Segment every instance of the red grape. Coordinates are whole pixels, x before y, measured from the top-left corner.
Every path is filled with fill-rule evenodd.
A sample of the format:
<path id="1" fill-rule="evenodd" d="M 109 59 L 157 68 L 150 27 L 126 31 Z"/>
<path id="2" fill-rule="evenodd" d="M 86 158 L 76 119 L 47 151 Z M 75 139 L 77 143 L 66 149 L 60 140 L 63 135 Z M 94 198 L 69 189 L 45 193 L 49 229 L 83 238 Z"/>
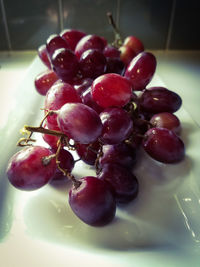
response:
<path id="1" fill-rule="evenodd" d="M 102 52 L 94 49 L 89 49 L 82 53 L 82 54 L 79 61 L 80 67 L 81 72 L 84 77 L 95 78 L 102 74 L 104 74 L 106 70 L 107 62 L 105 57 Z"/>
<path id="2" fill-rule="evenodd" d="M 167 112 L 162 112 L 164 113 L 159 113 L 154 115 L 151 119 L 150 122 L 153 126 L 153 127 L 166 128 L 173 131 L 175 133 L 180 135 L 181 125 L 180 121 L 177 116 L 171 113 Z"/>
<path id="3" fill-rule="evenodd" d="M 128 65 L 131 61 L 136 55 L 136 54 L 130 47 L 126 46 L 121 46 L 119 49 L 121 53 L 120 56 L 120 58 L 127 67 Z"/>
<path id="4" fill-rule="evenodd" d="M 69 203 L 73 211 L 81 220 L 87 224 L 94 226 L 103 226 L 107 224 L 112 221 L 115 215 L 116 209 L 116 202 L 114 196 L 106 182 L 95 177 L 91 176 L 87 176 L 80 179 L 81 184 L 77 189 L 74 185 L 69 194 Z"/>
<path id="5" fill-rule="evenodd" d="M 132 174 L 130 170 L 128 170 L 124 167 L 117 164 L 105 164 L 102 169 L 100 173 L 98 174 L 98 178 L 102 179 L 107 182 L 111 185 L 115 194 L 115 196 L 117 203 L 125 203 L 129 202 L 135 198 L 138 194 L 138 187 L 139 189 L 138 181 L 134 175 Z"/>
<path id="6" fill-rule="evenodd" d="M 175 112 L 181 107 L 182 101 L 180 96 L 174 92 L 167 89 L 163 87 L 153 87 L 153 88 L 146 90 L 140 95 L 139 100 L 139 105 L 141 110 L 150 113 L 154 113 L 168 112 L 172 113 Z"/>
<path id="7" fill-rule="evenodd" d="M 41 60 L 44 64 L 45 65 L 50 69 L 51 69 L 51 64 L 50 60 L 48 56 L 48 51 L 47 53 L 46 45 L 41 45 L 38 49 L 38 56 L 39 56 Z"/>
<path id="8" fill-rule="evenodd" d="M 88 78 L 83 78 L 75 82 L 74 83 L 73 85 L 77 92 L 80 97 L 92 84 L 93 80 L 94 79 Z"/>
<path id="9" fill-rule="evenodd" d="M 51 87 L 58 79 L 58 77 L 54 71 L 49 69 L 43 72 L 36 76 L 35 81 L 34 80 L 36 90 L 42 95 L 46 95 L 47 92 Z"/>
<path id="10" fill-rule="evenodd" d="M 116 47 L 109 45 L 108 45 L 104 48 L 103 52 L 104 56 L 108 58 L 120 58 L 120 53 L 119 49 L 116 48 Z"/>
<path id="11" fill-rule="evenodd" d="M 72 29 L 67 29 L 63 30 L 60 34 L 60 35 L 68 44 L 71 50 L 74 51 L 77 44 L 80 40 L 80 39 L 86 35 L 84 32 L 78 30 Z"/>
<path id="12" fill-rule="evenodd" d="M 134 149 L 130 146 L 124 143 L 119 143 L 121 144 L 109 145 L 103 145 L 102 149 L 103 155 L 100 157 L 99 162 L 100 167 L 101 167 L 106 164 L 115 163 L 119 165 L 125 166 L 127 168 L 133 168 L 134 165 L 136 161 L 136 150 Z"/>
<path id="13" fill-rule="evenodd" d="M 93 99 L 91 95 L 91 88 L 89 88 L 82 94 L 81 98 L 83 103 L 84 104 L 90 107 L 95 110 L 98 114 L 102 112 L 103 110 L 103 108 L 98 105 Z"/>
<path id="14" fill-rule="evenodd" d="M 52 56 L 56 50 L 62 48 L 69 49 L 69 45 L 68 44 L 61 36 L 54 34 L 50 36 L 49 37 L 47 40 L 46 44 L 46 48 L 50 57 L 51 59 L 52 57 Z"/>
<path id="15" fill-rule="evenodd" d="M 71 153 L 63 148 L 62 148 L 59 153 L 58 157 L 59 165 L 61 168 L 71 173 L 71 172 L 74 167 L 74 159 Z M 62 180 L 67 178 L 59 168 L 57 167 L 54 175 L 52 179 L 52 181 L 58 180 Z"/>
<path id="16" fill-rule="evenodd" d="M 120 58 L 115 58 L 109 57 L 111 58 L 107 58 L 107 66 L 106 73 L 116 73 L 121 75 L 123 74 L 125 69 L 125 65 L 124 64 Z"/>
<path id="17" fill-rule="evenodd" d="M 97 102 L 97 104 L 105 108 L 113 106 L 117 106 L 121 107 L 127 104 L 131 98 L 132 92 L 132 88 L 130 83 L 123 77 L 118 74 L 110 73 L 108 73 L 100 76 L 93 81 L 92 88 L 92 95 L 93 99 Z"/>
<path id="18" fill-rule="evenodd" d="M 90 165 L 94 165 L 97 158 L 97 153 L 100 148 L 100 143 L 97 141 L 91 144 L 81 144 L 77 143 L 76 146 L 76 150 L 81 159 L 81 160 Z"/>
<path id="19" fill-rule="evenodd" d="M 105 109 L 101 114 L 100 112 L 100 118 L 102 122 L 103 126 L 102 134 L 100 138 L 103 143 L 106 144 L 116 144 L 120 143 L 129 137 L 133 129 L 133 123 L 130 116 L 129 115 L 126 111 L 121 108 L 109 108 Z"/>
<path id="20" fill-rule="evenodd" d="M 58 77 L 64 81 L 65 82 L 72 82 L 75 77 L 78 73 L 79 69 L 79 63 L 75 55 L 71 50 L 62 48 L 61 49 L 57 49 L 54 53 L 51 59 L 54 71 L 57 73 Z"/>
<path id="21" fill-rule="evenodd" d="M 130 36 L 126 37 L 123 43 L 124 46 L 128 46 L 129 47 L 137 54 L 139 54 L 139 53 L 144 51 L 144 46 L 142 42 L 137 37 L 133 36 Z"/>
<path id="22" fill-rule="evenodd" d="M 88 144 L 93 142 L 97 140 L 97 139 L 100 135 L 102 131 L 102 126 L 101 121 L 97 113 L 91 108 L 83 104 L 79 103 L 68 103 L 63 106 L 62 107 L 59 111 L 57 119 L 59 127 L 63 133 L 64 133 L 70 138 L 77 142 L 79 142 L 83 144 Z"/>
<path id="23" fill-rule="evenodd" d="M 141 52 L 143 53 L 139 53 L 136 57 L 134 57 L 128 66 L 125 72 L 124 76 L 128 79 L 129 79 L 132 84 L 133 88 L 133 90 L 141 90 L 145 89 L 146 85 L 150 82 L 155 72 L 156 66 L 156 60 L 155 56 L 151 53 L 147 52 Z"/>
<path id="24" fill-rule="evenodd" d="M 18 152 L 12 156 L 8 164 L 7 171 L 7 175 L 10 182 L 13 186 L 19 189 L 28 191 L 38 189 L 48 183 L 52 178 L 54 174 L 56 169 L 56 165 L 55 158 L 50 159 L 47 157 L 52 156 L 52 152 L 48 149 L 40 146 L 31 146 L 23 149 Z"/>
<path id="25" fill-rule="evenodd" d="M 184 144 L 182 140 L 173 132 L 165 128 L 150 128 L 146 133 L 143 140 L 143 147 L 146 152 L 154 159 L 161 162 L 166 163 L 176 163 L 181 161 L 184 157 L 185 153 Z"/>
<path id="26" fill-rule="evenodd" d="M 105 46 L 105 42 L 102 39 L 102 38 L 96 35 L 87 35 L 82 38 L 81 39 L 77 44 L 76 48 L 75 49 L 75 54 L 79 60 L 80 58 L 83 53 L 84 52 L 89 49 L 96 49 L 100 51 L 104 51 L 103 50 Z"/>
<path id="27" fill-rule="evenodd" d="M 70 84 L 66 83 L 59 83 L 57 84 L 52 86 L 52 87 L 48 92 L 45 98 L 45 109 L 48 110 L 59 110 L 64 104 L 68 103 L 72 103 L 81 102 L 81 100 L 76 91 Z M 49 129 L 55 130 L 59 130 L 59 128 L 57 122 L 57 114 L 53 114 L 55 115 L 48 116 L 47 119 L 47 125 Z"/>

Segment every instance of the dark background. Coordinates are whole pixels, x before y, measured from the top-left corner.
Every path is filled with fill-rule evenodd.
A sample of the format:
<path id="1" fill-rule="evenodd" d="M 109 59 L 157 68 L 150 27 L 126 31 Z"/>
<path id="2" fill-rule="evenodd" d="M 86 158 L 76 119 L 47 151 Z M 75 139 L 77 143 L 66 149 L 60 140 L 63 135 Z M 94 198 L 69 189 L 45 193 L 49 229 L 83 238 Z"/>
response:
<path id="1" fill-rule="evenodd" d="M 71 28 L 80 29 L 88 33 L 94 33 L 106 37 L 109 41 L 113 41 L 113 33 L 106 16 L 106 11 L 111 11 L 116 21 L 120 28 L 122 36 L 133 35 L 137 36 L 144 42 L 146 49 L 157 49 L 161 50 L 165 49 L 182 50 L 196 50 L 200 49 L 200 33 L 199 29 L 200 1 L 196 0 L 192 0 L 188 1 L 184 0 L 92 0 L 20 0 L 16 1 L 10 0 L 0 0 L 0 50 L 32 50 L 44 43 L 49 35 L 53 33 L 59 33 L 64 28 Z"/>

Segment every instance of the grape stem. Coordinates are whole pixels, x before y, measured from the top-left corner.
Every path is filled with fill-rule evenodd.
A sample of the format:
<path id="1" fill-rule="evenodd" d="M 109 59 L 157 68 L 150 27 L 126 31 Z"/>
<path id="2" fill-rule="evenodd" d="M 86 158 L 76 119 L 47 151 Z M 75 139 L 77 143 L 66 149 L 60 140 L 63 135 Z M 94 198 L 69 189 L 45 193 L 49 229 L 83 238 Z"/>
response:
<path id="1" fill-rule="evenodd" d="M 62 140 L 66 137 L 61 136 L 58 142 L 58 146 L 55 156 L 57 166 L 60 171 L 71 180 L 73 184 L 76 189 L 81 185 L 81 182 L 76 179 L 67 169 L 63 169 L 60 165 L 60 162 L 58 158 L 60 153 L 61 147 L 62 149 L 62 143 L 66 140 Z"/>
<path id="2" fill-rule="evenodd" d="M 122 44 L 122 38 L 119 30 L 116 25 L 112 15 L 111 12 L 107 12 L 107 15 L 109 23 L 112 27 L 114 32 L 115 37 L 115 41 L 114 39 L 113 45 L 117 48 L 119 48 Z"/>

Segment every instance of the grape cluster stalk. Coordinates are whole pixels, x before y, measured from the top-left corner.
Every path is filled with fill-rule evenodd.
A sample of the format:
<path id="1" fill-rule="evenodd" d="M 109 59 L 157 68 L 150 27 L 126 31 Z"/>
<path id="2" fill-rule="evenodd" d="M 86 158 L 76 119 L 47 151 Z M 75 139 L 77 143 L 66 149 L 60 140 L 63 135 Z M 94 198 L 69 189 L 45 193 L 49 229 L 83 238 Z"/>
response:
<path id="1" fill-rule="evenodd" d="M 127 36 L 123 42 L 110 13 L 109 22 L 114 27 L 116 39 L 112 44 L 108 44 L 107 40 L 103 37 L 73 29 L 67 29 L 58 34 L 50 35 L 45 44 L 38 47 L 38 56 L 47 69 L 36 77 L 34 82 L 36 91 L 44 98 L 44 117 L 39 126 L 24 126 L 27 137 L 19 140 L 18 145 L 23 148 L 11 157 L 8 163 L 7 176 L 11 184 L 18 189 L 29 191 L 38 189 L 55 180 L 72 180 L 72 186 L 68 196 L 70 207 L 80 220 L 91 226 L 103 226 L 111 222 L 115 216 L 117 205 L 129 203 L 137 198 L 140 188 L 140 181 L 134 174 L 134 167 L 137 160 L 139 149 L 143 149 L 153 160 L 166 164 L 175 164 L 183 160 L 185 155 L 185 148 L 180 136 L 181 123 L 178 117 L 174 114 L 182 105 L 181 97 L 173 91 L 163 87 L 147 87 L 155 74 L 157 61 L 153 54 L 145 50 L 142 42 L 135 36 Z M 96 176 L 88 176 L 78 179 L 71 174 L 76 163 L 71 152 L 72 150 L 77 152 L 80 159 L 87 164 L 93 166 L 96 171 Z M 32 136 L 34 132 L 41 132 L 44 142 L 48 143 L 48 147 L 34 145 L 35 140 Z"/>

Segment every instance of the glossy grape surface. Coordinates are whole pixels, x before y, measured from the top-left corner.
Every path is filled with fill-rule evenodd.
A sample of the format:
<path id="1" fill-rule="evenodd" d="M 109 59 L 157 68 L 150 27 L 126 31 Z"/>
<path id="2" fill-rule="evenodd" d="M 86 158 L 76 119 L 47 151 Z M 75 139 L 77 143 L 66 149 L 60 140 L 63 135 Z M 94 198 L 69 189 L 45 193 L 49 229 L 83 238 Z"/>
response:
<path id="1" fill-rule="evenodd" d="M 126 46 L 121 46 L 119 49 L 121 53 L 120 54 L 120 58 L 125 65 L 128 66 L 128 65 L 131 61 L 136 55 L 136 54 L 130 47 Z"/>
<path id="2" fill-rule="evenodd" d="M 101 113 L 100 114 L 100 118 L 103 125 L 103 127 L 102 134 L 100 138 L 103 143 L 106 144 L 116 144 L 120 143 L 126 139 L 131 133 L 133 129 L 133 123 L 130 116 L 129 115 L 126 111 L 121 108 L 107 108 Z"/>
<path id="3" fill-rule="evenodd" d="M 136 161 L 136 155 L 137 157 L 136 150 L 134 149 L 130 146 L 124 143 L 119 143 L 121 144 L 111 145 L 103 145 L 102 151 L 103 153 L 99 160 L 99 163 L 101 167 L 106 164 L 115 163 L 127 167 L 125 168 L 130 168 L 132 169 Z"/>
<path id="4" fill-rule="evenodd" d="M 154 87 L 153 88 L 149 88 L 149 89 L 144 91 L 139 98 L 139 103 L 141 110 L 146 112 L 153 113 L 169 112 L 171 113 L 175 112 L 181 107 L 182 103 L 181 97 L 178 94 L 163 87 Z"/>
<path id="5" fill-rule="evenodd" d="M 12 156 L 8 164 L 7 171 L 7 175 L 10 182 L 13 186 L 21 190 L 29 191 L 38 189 L 47 184 L 52 178 L 54 174 L 56 169 L 56 165 L 55 158 L 49 159 L 47 158 L 53 154 L 49 149 L 39 146 L 31 146 L 23 149 L 18 152 Z"/>
<path id="6" fill-rule="evenodd" d="M 83 104 L 79 103 L 69 103 L 62 106 L 62 107 L 59 112 L 58 115 L 57 119 L 59 127 L 63 133 L 64 133 L 70 138 L 77 142 L 79 142 L 83 144 L 88 144 L 93 142 L 97 140 L 97 139 L 100 135 L 102 131 L 102 124 L 98 114 L 91 108 Z"/>
<path id="7" fill-rule="evenodd" d="M 61 37 L 68 43 L 69 47 L 72 51 L 74 51 L 77 44 L 80 40 L 80 39 L 86 35 L 84 32 L 78 30 L 72 29 L 65 29 L 67 30 L 63 30 L 60 34 Z"/>
<path id="8" fill-rule="evenodd" d="M 112 187 L 115 194 L 116 201 L 119 203 L 125 203 L 129 202 L 135 198 L 137 196 L 139 188 L 138 180 L 136 178 L 131 172 L 131 171 L 126 169 L 126 168 L 121 166 L 117 164 L 105 164 L 102 169 L 100 173 L 98 174 L 98 178 L 103 179 L 103 180 L 108 182 Z"/>
<path id="9" fill-rule="evenodd" d="M 54 71 L 49 69 L 43 72 L 36 76 L 35 81 L 34 80 L 35 87 L 38 93 L 44 96 L 51 87 L 58 79 L 58 77 Z"/>
<path id="10" fill-rule="evenodd" d="M 116 202 L 114 196 L 110 190 L 108 186 L 104 181 L 92 176 L 87 176 L 80 179 L 81 185 L 77 188 L 73 187 L 69 193 L 69 203 L 73 211 L 81 220 L 87 224 L 94 226 L 103 226 L 107 224 L 112 221 L 115 215 L 116 209 Z"/>
<path id="11" fill-rule="evenodd" d="M 100 75 L 105 73 L 107 65 L 107 62 L 105 57 L 102 52 L 94 49 L 90 49 L 83 52 L 83 53 L 80 58 L 79 63 L 81 72 L 84 78 L 85 77 L 91 78 L 93 79 L 99 76 Z"/>
<path id="12" fill-rule="evenodd" d="M 58 83 L 51 87 L 51 88 L 48 92 L 45 98 L 45 109 L 48 110 L 59 110 L 64 104 L 68 103 L 72 103 L 81 102 L 81 100 L 75 89 L 70 84 L 66 83 Z M 58 130 L 59 130 L 59 128 L 57 122 L 57 114 L 53 114 L 53 115 L 47 117 L 47 125 L 49 129 Z"/>
<path id="13" fill-rule="evenodd" d="M 105 40 L 104 40 L 100 37 L 96 35 L 86 35 L 78 42 L 76 47 L 75 50 L 75 54 L 79 60 L 80 58 L 83 53 L 84 52 L 89 49 L 95 49 L 100 51 L 104 51 L 103 50 L 105 46 Z"/>
<path id="14" fill-rule="evenodd" d="M 136 38 L 138 37 L 132 36 L 127 36 L 124 41 L 123 44 L 124 46 L 128 46 L 129 47 L 137 54 L 138 54 L 144 51 L 144 46 L 140 39 Z"/>
<path id="15" fill-rule="evenodd" d="M 151 53 L 147 52 L 141 52 L 143 53 L 139 53 L 136 57 L 134 57 L 128 66 L 125 72 L 125 77 L 130 80 L 131 83 L 133 87 L 133 90 L 141 90 L 145 89 L 145 88 L 151 80 L 155 72 L 156 68 L 156 60 L 155 56 Z"/>
<path id="16" fill-rule="evenodd" d="M 50 60 L 48 56 L 48 51 L 47 53 L 46 45 L 41 45 L 38 49 L 38 56 L 39 56 L 41 60 L 44 64 L 45 65 L 50 69 L 51 69 L 51 64 Z"/>
<path id="17" fill-rule="evenodd" d="M 131 97 L 132 92 L 132 88 L 130 83 L 123 77 L 118 74 L 110 73 L 108 73 L 100 76 L 93 81 L 92 88 L 91 87 L 92 95 L 93 99 L 97 102 L 97 104 L 103 107 L 104 108 L 113 106 L 122 107 L 128 103 Z"/>
<path id="18" fill-rule="evenodd" d="M 180 134 L 181 128 L 181 124 L 179 118 L 175 115 L 171 113 L 167 112 L 163 112 L 161 113 L 156 114 L 151 118 L 150 122 L 153 126 L 154 127 L 166 128 L 173 131 L 174 133 L 179 134 Z"/>
<path id="19" fill-rule="evenodd" d="M 175 163 L 179 162 L 184 159 L 185 151 L 184 144 L 182 140 L 173 132 L 165 128 L 150 128 L 146 133 L 144 137 L 143 143 L 143 147 L 146 152 L 154 159 L 161 162 L 166 163 Z"/>
<path id="20" fill-rule="evenodd" d="M 65 82 L 72 82 L 79 70 L 79 63 L 75 55 L 71 50 L 62 48 L 61 49 L 57 49 L 53 55 L 51 60 L 53 67 L 54 70 L 60 79 L 61 79 Z"/>
<path id="21" fill-rule="evenodd" d="M 54 34 L 50 36 L 49 36 L 48 40 L 47 38 L 46 47 L 47 51 L 51 60 L 52 56 L 56 50 L 61 48 L 68 49 L 69 49 L 69 45 L 68 44 L 61 36 Z"/>

